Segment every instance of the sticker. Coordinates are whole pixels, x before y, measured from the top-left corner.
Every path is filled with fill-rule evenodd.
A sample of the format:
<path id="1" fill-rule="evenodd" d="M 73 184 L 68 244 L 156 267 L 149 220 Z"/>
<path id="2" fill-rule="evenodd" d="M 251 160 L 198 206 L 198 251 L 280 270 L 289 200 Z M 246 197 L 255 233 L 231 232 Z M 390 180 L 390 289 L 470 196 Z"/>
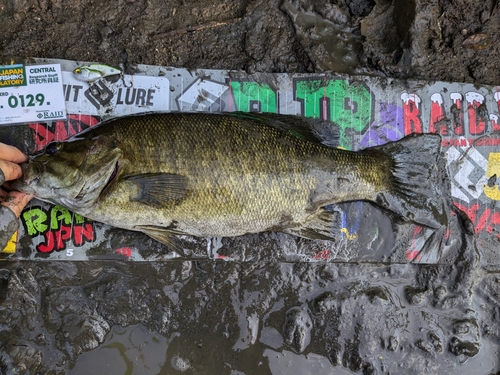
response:
<path id="1" fill-rule="evenodd" d="M 8 242 L 4 249 L 1 252 L 5 254 L 14 254 L 16 251 L 17 239 L 18 235 L 18 231 L 16 231 L 11 237 Z"/>
<path id="2" fill-rule="evenodd" d="M 61 70 L 59 64 L 25 66 L 18 64 L 17 65 L 3 66 L 0 67 L 0 124 L 11 124 L 47 120 L 66 119 L 66 111 L 63 91 Z"/>
<path id="3" fill-rule="evenodd" d="M 500 153 L 496 152 L 490 152 L 488 160 L 488 165 L 486 171 L 486 175 L 489 183 L 491 179 L 491 187 L 490 184 L 484 186 L 483 189 L 486 196 L 493 200 L 500 200 L 500 192 L 498 184 L 497 179 L 500 174 Z"/>
<path id="4" fill-rule="evenodd" d="M 0 66 L 0 88 L 3 88 L 19 86 L 26 86 L 27 84 L 25 67 L 21 64 L 15 64 L 17 65 L 4 66 Z"/>
<path id="5" fill-rule="evenodd" d="M 99 79 L 93 82 L 82 82 L 75 78 L 74 74 L 66 71 L 63 74 L 63 91 L 68 113 L 98 116 L 102 119 L 145 112 L 162 111 L 169 110 L 170 92 L 170 83 L 168 78 L 164 77 L 135 76 L 125 75 L 115 82 L 111 82 L 106 79 Z"/>

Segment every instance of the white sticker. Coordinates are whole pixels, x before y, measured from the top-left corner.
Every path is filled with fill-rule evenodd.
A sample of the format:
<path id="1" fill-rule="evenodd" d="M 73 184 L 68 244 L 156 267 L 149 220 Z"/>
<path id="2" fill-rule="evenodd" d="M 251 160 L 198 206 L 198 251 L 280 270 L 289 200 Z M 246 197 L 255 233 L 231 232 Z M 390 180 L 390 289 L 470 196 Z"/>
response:
<path id="1" fill-rule="evenodd" d="M 66 119 L 66 111 L 63 91 L 61 70 L 59 64 L 25 66 L 18 64 L 17 65 L 5 66 L 0 66 L 0 124 L 10 124 L 50 120 Z"/>
<path id="2" fill-rule="evenodd" d="M 63 71 L 64 92 L 68 114 L 82 114 L 102 117 L 101 119 L 134 114 L 143 112 L 166 111 L 170 109 L 170 83 L 167 77 L 155 77 L 135 75 L 123 75 L 115 82 L 111 82 L 106 79 L 100 79 L 90 83 L 77 80 L 72 72 Z"/>

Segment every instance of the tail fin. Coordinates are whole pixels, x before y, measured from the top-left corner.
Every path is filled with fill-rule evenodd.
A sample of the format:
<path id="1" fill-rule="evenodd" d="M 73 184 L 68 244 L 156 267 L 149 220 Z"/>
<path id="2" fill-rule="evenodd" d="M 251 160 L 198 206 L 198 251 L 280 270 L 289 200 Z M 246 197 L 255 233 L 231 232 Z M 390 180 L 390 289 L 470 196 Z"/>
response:
<path id="1" fill-rule="evenodd" d="M 435 134 L 409 135 L 398 142 L 390 143 L 376 148 L 391 156 L 393 162 L 392 179 L 389 190 L 381 192 L 377 195 L 376 203 L 399 215 L 406 221 L 410 221 L 431 228 L 439 228 L 448 224 L 448 215 L 450 208 L 448 191 L 450 191 L 448 178 L 446 176 L 446 167 L 444 159 L 440 155 L 441 136 Z"/>

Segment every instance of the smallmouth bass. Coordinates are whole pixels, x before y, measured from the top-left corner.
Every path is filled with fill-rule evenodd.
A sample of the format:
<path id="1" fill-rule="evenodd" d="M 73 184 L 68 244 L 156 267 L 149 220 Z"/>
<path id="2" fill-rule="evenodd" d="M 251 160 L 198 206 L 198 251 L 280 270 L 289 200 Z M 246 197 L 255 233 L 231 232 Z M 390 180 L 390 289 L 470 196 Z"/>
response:
<path id="1" fill-rule="evenodd" d="M 219 114 L 199 113 L 164 113 L 122 117 L 101 124 L 66 141 L 49 144 L 43 153 L 31 158 L 15 188 L 35 195 L 38 199 L 61 205 L 90 219 L 118 227 L 142 232 L 174 249 L 174 235 L 183 234 L 204 237 L 229 237 L 266 231 L 280 231 L 311 239 L 331 239 L 331 214 L 324 207 L 333 203 L 364 200 L 391 211 L 403 219 L 434 228 L 439 228 L 447 224 L 447 209 L 437 171 L 441 136 L 429 134 L 409 136 L 397 142 L 356 152 L 328 147 L 313 139 L 304 130 L 311 125 L 299 117 L 283 115 L 232 113 Z"/>

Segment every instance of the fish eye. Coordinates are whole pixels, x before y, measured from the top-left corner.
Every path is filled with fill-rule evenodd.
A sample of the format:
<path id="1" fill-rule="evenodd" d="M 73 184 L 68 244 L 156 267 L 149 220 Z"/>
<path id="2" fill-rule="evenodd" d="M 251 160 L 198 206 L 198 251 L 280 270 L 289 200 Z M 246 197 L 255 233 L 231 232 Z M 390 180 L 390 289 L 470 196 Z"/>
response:
<path id="1" fill-rule="evenodd" d="M 55 153 L 61 148 L 61 144 L 60 143 L 52 142 L 48 144 L 45 150 L 45 154 L 50 155 L 54 154 Z"/>
<path id="2" fill-rule="evenodd" d="M 80 74 L 81 73 L 81 69 L 80 68 L 76 68 L 75 70 L 74 68 L 74 73 L 76 74 Z"/>

